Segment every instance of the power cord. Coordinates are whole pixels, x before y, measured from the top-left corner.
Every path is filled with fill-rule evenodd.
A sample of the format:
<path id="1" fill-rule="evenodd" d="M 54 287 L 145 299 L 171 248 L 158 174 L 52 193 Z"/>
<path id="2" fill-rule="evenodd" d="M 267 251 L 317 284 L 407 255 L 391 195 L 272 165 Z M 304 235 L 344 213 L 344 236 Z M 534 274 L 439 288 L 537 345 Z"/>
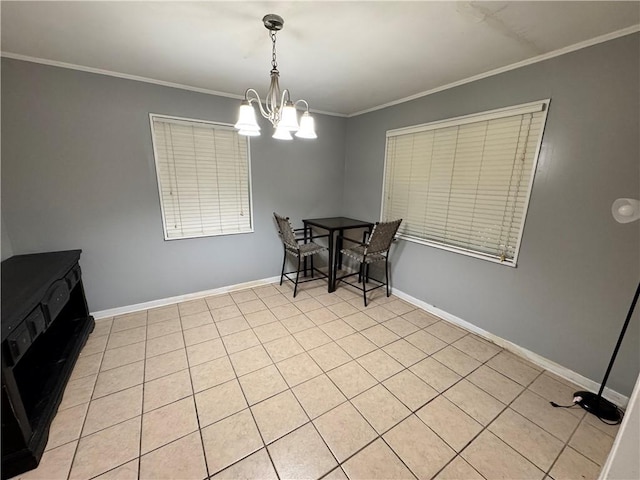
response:
<path id="1" fill-rule="evenodd" d="M 578 396 L 573 398 L 573 403 L 570 405 L 560 405 L 555 402 L 550 401 L 551 406 L 555 408 L 573 408 L 580 405 L 578 404 L 582 401 L 582 397 Z M 608 425 L 616 425 L 621 423 L 624 413 L 619 407 L 615 406 L 615 407 L 620 415 L 620 420 L 613 422 L 609 422 L 602 418 L 596 415 L 599 419 L 599 420 Z"/>
<path id="2" fill-rule="evenodd" d="M 555 402 L 551 401 L 549 403 L 555 408 L 572 408 L 578 406 L 578 404 L 582 399 L 582 397 L 577 396 L 573 398 L 573 403 L 570 405 L 560 405 Z"/>

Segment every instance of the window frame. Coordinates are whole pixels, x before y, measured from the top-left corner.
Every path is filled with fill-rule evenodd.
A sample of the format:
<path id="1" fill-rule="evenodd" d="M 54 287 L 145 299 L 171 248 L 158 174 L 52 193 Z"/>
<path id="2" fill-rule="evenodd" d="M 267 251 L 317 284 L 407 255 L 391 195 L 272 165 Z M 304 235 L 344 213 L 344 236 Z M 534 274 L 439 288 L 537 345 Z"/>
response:
<path id="1" fill-rule="evenodd" d="M 164 241 L 170 241 L 183 240 L 197 238 L 215 237 L 231 235 L 251 234 L 255 232 L 254 219 L 253 196 L 252 181 L 250 141 L 249 137 L 244 137 L 247 145 L 247 173 L 248 203 L 250 214 L 250 229 L 246 231 L 222 233 L 212 233 L 188 235 L 177 237 L 169 237 L 166 222 L 165 208 L 162 197 L 162 189 L 160 177 L 160 171 L 158 163 L 158 156 L 154 126 L 154 119 L 167 119 L 176 123 L 197 124 L 210 125 L 227 130 L 236 131 L 234 125 L 228 123 L 182 117 L 163 114 L 149 113 L 150 129 L 153 150 L 154 162 L 156 177 L 156 184 L 158 188 L 158 200 L 160 205 L 163 229 Z"/>
<path id="2" fill-rule="evenodd" d="M 387 130 L 385 140 L 385 146 L 380 215 L 380 220 L 384 221 L 384 213 L 386 192 L 387 168 L 389 145 L 389 138 L 397 136 L 485 121 L 534 112 L 542 112 L 540 134 L 535 151 L 531 169 L 531 177 L 527 190 L 524 207 L 518 233 L 518 237 L 512 261 L 502 260 L 494 256 L 466 248 L 398 233 L 398 238 L 415 243 L 428 246 L 514 268 L 517 266 L 525 225 L 542 145 L 551 98 L 526 103 L 459 116 L 411 126 Z"/>

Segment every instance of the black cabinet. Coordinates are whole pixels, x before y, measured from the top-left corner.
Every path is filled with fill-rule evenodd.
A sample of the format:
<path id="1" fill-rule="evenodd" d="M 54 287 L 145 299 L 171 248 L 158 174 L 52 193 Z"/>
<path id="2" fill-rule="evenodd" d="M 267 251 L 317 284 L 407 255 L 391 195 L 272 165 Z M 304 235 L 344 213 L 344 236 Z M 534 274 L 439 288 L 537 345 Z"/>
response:
<path id="1" fill-rule="evenodd" d="M 2 478 L 8 478 L 37 467 L 47 442 L 50 425 L 60 403 L 64 389 L 80 352 L 94 326 L 94 320 L 89 314 L 84 292 L 79 264 L 80 250 L 14 256 L 2 262 L 2 326 Z"/>

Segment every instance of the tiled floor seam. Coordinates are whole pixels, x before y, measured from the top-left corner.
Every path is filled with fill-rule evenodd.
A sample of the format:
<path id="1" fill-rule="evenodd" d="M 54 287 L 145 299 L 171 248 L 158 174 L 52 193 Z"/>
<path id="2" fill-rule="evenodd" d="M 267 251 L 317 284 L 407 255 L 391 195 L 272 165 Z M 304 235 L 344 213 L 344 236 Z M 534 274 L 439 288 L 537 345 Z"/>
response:
<path id="1" fill-rule="evenodd" d="M 319 436 L 325 446 L 332 456 L 336 462 L 337 466 L 332 468 L 322 476 L 328 475 L 332 471 L 339 466 L 341 466 L 341 462 L 337 458 L 318 429 L 313 420 L 310 421 L 310 422 L 318 436 Z M 342 402 L 341 405 L 349 401 L 347 399 L 346 402 Z M 318 415 L 317 419 L 322 415 Z M 332 408 L 337 408 L 338 405 Z M 331 411 L 332 409 L 328 410 Z"/>
<path id="2" fill-rule="evenodd" d="M 418 477 L 413 471 L 386 441 L 383 436 L 391 430 L 409 418 L 414 415 L 423 423 L 424 423 L 416 413 L 419 409 L 424 407 L 427 404 L 434 399 L 431 399 L 419 408 L 414 411 L 413 409 L 407 406 L 408 410 L 409 410 L 410 414 L 402 418 L 388 429 L 378 434 L 377 438 L 370 442 L 364 447 L 355 453 L 343 462 L 344 463 L 354 456 L 359 452 L 378 439 L 382 440 L 398 458 L 403 465 L 417 478 Z M 402 401 L 398 398 L 381 382 L 380 382 L 375 386 L 379 385 L 386 389 L 390 394 L 404 405 L 406 406 Z M 429 430 L 430 430 L 447 445 L 448 445 L 440 436 L 427 425 L 425 424 Z M 376 429 L 370 423 L 365 416 L 361 414 L 367 423 L 378 433 Z M 360 412 L 355 405 L 351 404 L 358 412 Z M 351 402 L 351 398 L 347 401 Z M 376 387 L 374 386 L 367 390 Z M 359 395 L 365 392 L 361 392 Z M 451 447 L 454 451 L 456 450 Z"/>
<path id="3" fill-rule="evenodd" d="M 250 404 L 243 389 L 241 384 L 240 384 L 236 369 L 232 361 L 230 361 L 231 366 L 235 376 L 235 380 L 238 384 L 241 392 L 243 396 L 248 409 L 261 440 L 262 446 L 265 450 L 278 479 L 280 479 L 280 476 L 276 468 L 261 431 L 256 420 Z M 251 455 L 256 452 L 252 452 L 247 455 L 236 462 L 235 462 L 219 471 L 222 471 L 247 457 Z M 229 358 L 230 358 L 226 345 L 222 342 L 224 350 Z M 210 477 L 215 475 L 220 472 L 211 473 L 208 469 Z M 215 421 L 214 424 L 219 422 L 223 419 L 219 419 L 216 423 Z M 239 412 L 232 413 L 234 415 Z M 195 393 L 194 398 L 195 400 Z M 203 444 L 204 446 L 204 439 Z M 205 455 L 206 458 L 206 452 Z"/>
<path id="4" fill-rule="evenodd" d="M 493 424 L 500 416 L 503 413 L 508 409 L 509 409 L 512 404 L 525 392 L 527 391 L 529 386 L 534 383 L 537 378 L 544 373 L 544 369 L 532 380 L 531 380 L 515 398 L 505 405 L 505 406 L 491 421 L 486 424 L 488 425 L 483 425 L 483 428 L 475 435 L 474 435 L 464 447 L 460 449 L 456 456 L 460 456 L 464 459 L 461 454 L 465 451 L 464 450 L 468 448 L 473 442 L 476 439 L 483 433 L 486 431 L 494 435 L 510 449 L 518 455 L 534 466 L 536 468 L 546 474 L 548 473 L 546 472 L 545 472 L 531 461 L 531 460 L 505 442 L 503 439 L 489 430 L 488 431 L 489 426 Z M 475 470 L 476 469 L 474 465 L 467 461 L 468 464 L 472 466 Z M 499 401 L 504 404 L 505 403 L 498 400 Z M 535 423 L 531 419 L 532 423 Z M 461 378 L 465 378 L 467 377 L 463 377 Z M 538 425 L 541 428 L 540 426 Z"/>
<path id="5" fill-rule="evenodd" d="M 582 419 L 578 422 L 576 426 L 556 457 L 548 469 L 545 473 L 547 476 L 551 477 L 550 473 L 553 468 L 561 456 L 567 448 L 573 448 L 569 445 L 573 437 L 582 424 L 586 421 L 586 415 L 584 415 Z M 601 469 L 602 466 L 590 458 L 574 448 L 573 450 L 580 455 L 594 463 L 596 463 Z"/>
<path id="6" fill-rule="evenodd" d="M 472 468 L 482 479 L 489 480 L 485 476 L 480 473 L 472 464 L 467 461 L 457 451 L 453 458 L 452 458 L 441 467 L 431 478 L 434 479 L 453 462 L 458 458 L 459 458 Z M 468 445 L 472 442 L 470 441 L 467 445 Z"/>
<path id="7" fill-rule="evenodd" d="M 379 439 L 384 441 L 383 436 L 385 434 L 396 426 L 404 421 L 411 416 L 415 414 L 409 407 L 410 414 L 402 418 L 388 429 L 381 433 L 379 433 L 369 421 L 352 402 L 352 399 L 349 399 L 345 394 L 346 400 L 328 410 L 328 411 L 321 414 L 310 422 L 314 423 L 314 427 L 331 452 L 334 457 L 338 462 L 338 466 L 341 468 L 347 461 L 359 453 L 372 443 Z M 341 405 L 346 403 L 349 403 L 358 413 L 372 429 L 376 434 L 377 436 L 341 462 L 337 460 L 331 449 L 315 425 L 314 420 L 331 411 Z M 398 398 L 381 383 L 379 382 L 374 385 L 357 394 L 352 398 L 355 398 L 365 392 L 379 385 L 386 389 L 394 398 Z M 344 395 L 344 394 L 327 373 L 326 371 L 325 374 L 336 388 Z M 395 455 L 399 457 L 393 449 L 391 449 Z M 413 472 L 410 468 L 409 470 L 413 475 Z M 327 473 L 327 474 L 334 470 L 333 469 Z M 404 464 L 401 458 L 400 461 Z M 397 399 L 401 402 L 401 400 Z"/>
<path id="8" fill-rule="evenodd" d="M 487 430 L 490 425 L 507 409 L 508 409 L 511 404 L 514 401 L 525 391 L 527 390 L 528 386 L 525 386 L 520 394 L 517 395 L 509 404 L 505 404 L 505 406 L 494 418 L 475 435 L 471 438 L 463 448 L 461 448 L 459 452 L 443 438 L 436 432 L 418 416 L 416 415 L 417 418 L 424 424 L 441 440 L 453 450 L 457 454 L 439 470 L 441 471 L 442 470 L 458 456 L 461 456 L 461 453 L 479 436 L 486 430 Z M 432 401 L 439 396 L 443 396 L 445 392 L 452 388 L 457 384 L 464 379 L 466 379 L 466 376 L 461 376 L 461 378 L 457 380 L 457 381 L 447 388 L 442 391 L 443 392 L 438 392 L 438 395 L 432 399 L 431 399 L 421 406 L 414 411 L 410 408 L 408 409 L 411 411 L 411 415 L 408 416 L 410 416 L 416 414 L 416 412 L 428 404 Z M 408 418 L 409 417 L 406 417 L 382 434 L 380 434 L 380 437 L 386 433 L 400 423 Z M 484 363 L 483 363 L 475 369 L 470 372 L 466 375 L 468 376 L 469 375 L 479 368 L 483 365 L 491 359 L 489 359 Z M 530 463 L 532 463 L 532 462 L 514 449 L 509 446 L 514 451 L 521 456 Z M 527 385 L 530 385 L 537 379 L 539 375 L 534 379 Z M 389 391 L 396 399 L 397 397 L 392 393 L 394 392 Z M 504 404 L 505 403 L 496 398 L 499 402 Z M 438 472 L 433 476 L 435 477 L 440 472 Z M 474 465 L 468 464 L 471 465 L 475 471 L 475 467 L 472 466 Z M 378 383 L 382 385 L 382 381 Z M 540 372 L 541 375 L 544 372 Z M 430 354 L 427 358 L 431 356 Z M 399 398 L 398 400 L 402 402 Z M 387 387 L 383 385 L 385 388 Z M 392 450 L 394 449 L 390 447 Z M 480 390 L 484 391 L 483 389 Z M 496 397 L 491 396 L 494 398 Z"/>
<path id="9" fill-rule="evenodd" d="M 561 439 L 556 435 L 537 423 L 532 419 L 530 419 L 522 414 L 521 414 L 514 409 L 514 411 L 524 417 L 531 422 L 556 439 L 562 442 L 567 446 L 575 432 L 582 422 L 584 416 L 580 420 L 571 434 L 566 441 Z M 550 401 L 537 393 L 528 389 L 538 378 L 544 374 L 545 370 L 543 370 L 534 380 L 527 385 L 524 389 L 513 401 L 509 403 L 508 407 L 510 407 L 516 399 L 520 397 L 524 392 L 528 391 L 532 394 L 543 399 L 546 402 L 550 402 Z"/>
<path id="10" fill-rule="evenodd" d="M 202 433 L 202 427 L 200 421 L 200 417 L 198 413 L 198 406 L 196 401 L 195 396 L 196 395 L 191 372 L 191 365 L 189 360 L 189 356 L 187 351 L 186 340 L 184 336 L 184 329 L 182 329 L 182 323 L 180 319 L 181 330 L 183 341 L 185 345 L 185 353 L 187 364 L 187 369 L 189 377 L 189 381 L 191 386 L 191 396 L 193 401 L 198 431 L 199 436 L 202 447 L 202 452 L 205 464 L 205 469 L 207 474 L 205 478 L 208 478 L 211 474 L 209 468 L 206 452 L 204 440 Z M 190 435 L 195 432 L 191 432 L 186 435 Z M 177 400 L 179 401 L 183 399 Z"/>
<path id="11" fill-rule="evenodd" d="M 411 413 L 406 417 L 402 419 L 387 430 L 384 432 L 379 434 L 378 437 L 367 444 L 368 445 L 374 441 L 378 438 L 380 438 L 384 440 L 383 435 L 396 426 L 404 421 L 412 415 L 413 415 L 419 410 L 432 401 L 434 399 L 428 400 L 425 404 L 414 410 L 407 405 L 405 405 L 403 401 L 398 398 L 399 401 L 404 405 L 408 407 L 408 409 Z M 472 443 L 474 439 L 478 437 L 484 430 L 488 428 L 489 424 L 490 426 L 497 417 L 508 408 L 509 405 L 506 405 L 494 419 L 485 426 L 484 426 L 482 430 L 470 440 L 469 441 L 460 451 L 461 452 L 456 452 L 456 455 L 448 462 L 441 468 L 443 469 L 456 457 L 460 455 L 460 454 L 466 447 Z M 444 394 L 444 393 L 458 383 L 483 365 L 496 355 L 497 355 L 501 352 L 496 352 L 496 354 L 492 356 L 484 362 L 482 362 L 474 369 L 466 375 L 464 376 L 460 376 L 460 379 L 459 379 L 454 383 L 446 389 L 441 392 L 439 392 L 437 396 L 433 398 L 438 398 L 436 397 Z M 382 381 L 378 381 L 378 383 L 377 384 L 370 387 L 362 392 L 358 393 L 358 395 L 360 395 L 366 391 L 371 389 L 377 386 L 377 385 L 381 385 L 395 398 L 397 398 L 387 387 L 383 384 L 384 380 Z M 404 368 L 393 375 L 392 376 L 396 375 L 406 370 L 411 371 L 409 370 L 411 366 L 415 365 L 415 363 L 413 364 Z M 450 446 L 453 450 L 454 451 L 456 451 L 453 447 L 446 442 L 442 437 L 435 432 L 434 433 L 435 435 L 442 440 L 445 444 Z M 441 350 L 440 348 L 439 350 L 435 351 L 431 354 L 427 354 L 427 357 L 424 358 L 427 358 L 434 356 L 432 355 L 434 354 Z M 360 450 L 364 449 L 367 446 L 365 446 L 349 457 L 350 458 L 357 454 Z M 413 471 L 400 459 L 405 466 L 413 473 Z M 396 456 L 398 456 L 395 451 L 394 449 L 389 446 Z M 452 345 L 447 343 L 442 349 L 446 348 L 447 346 Z M 378 347 L 376 348 L 380 350 L 385 347 L 384 346 L 382 347 Z M 373 429 L 373 426 L 369 423 L 367 419 L 365 417 L 365 419 Z M 526 385 L 523 389 L 524 392 L 527 388 L 527 386 Z M 425 424 L 431 431 L 433 431 L 429 426 Z M 358 411 L 359 411 L 356 407 L 352 404 L 353 407 Z M 529 383 L 529 385 L 535 381 L 535 379 Z M 366 370 L 366 369 L 367 368 L 362 365 L 361 366 Z M 351 399 L 346 400 L 351 403 Z M 347 461 L 349 459 L 345 459 L 343 463 Z M 522 456 L 528 461 L 529 461 L 526 457 Z M 333 371 L 335 368 L 339 368 L 339 366 L 332 369 Z M 419 360 L 417 363 L 418 363 L 423 360 Z M 325 374 L 326 374 L 330 371 L 326 371 Z M 435 361 L 439 361 L 438 360 L 434 358 Z M 475 471 L 475 467 L 472 466 L 474 469 Z M 418 417 L 418 419 L 423 420 Z M 520 453 L 516 451 L 516 453 L 518 453 L 519 454 Z M 445 367 L 447 366 L 443 364 Z M 499 401 L 501 400 L 495 399 Z M 423 330 L 423 329 L 424 328 L 420 329 Z M 542 374 L 542 373 L 543 372 L 539 373 Z M 405 337 L 400 337 L 403 338 Z M 442 362 L 437 362 L 440 363 Z M 502 403 L 504 402 L 499 402 Z"/>
<path id="12" fill-rule="evenodd" d="M 138 465 L 137 472 L 137 476 L 138 480 L 140 480 L 141 469 L 142 451 L 142 444 L 144 421 L 144 403 L 146 392 L 145 383 L 146 385 L 146 364 L 147 366 L 146 358 L 148 337 L 149 317 L 148 310 L 147 315 L 146 321 L 147 329 L 145 333 L 145 342 L 143 358 L 144 359 L 143 366 L 142 392 L 140 422 L 140 435 L 138 449 L 138 456 L 137 461 Z"/>
<path id="13" fill-rule="evenodd" d="M 419 480 L 419 478 L 413 471 L 404 461 L 391 446 L 381 434 L 380 436 L 381 441 L 390 449 L 390 450 L 398 459 L 411 474 L 414 475 L 415 479 Z"/>
<path id="14" fill-rule="evenodd" d="M 91 373 L 87 375 L 84 375 L 80 377 L 71 378 L 71 375 L 67 382 L 67 384 L 72 381 L 80 380 L 85 379 L 94 375 L 96 376 L 96 383 L 97 381 L 97 376 L 101 373 L 100 371 L 100 367 L 104 358 L 104 351 L 102 352 L 98 352 L 94 354 L 91 355 L 94 355 L 101 354 L 100 363 L 98 367 L 98 371 L 95 373 Z M 59 405 L 58 410 L 59 411 L 63 411 L 69 409 L 67 408 L 72 408 L 76 405 L 68 407 L 66 407 L 61 409 Z M 63 389 L 63 395 L 65 391 Z M 72 371 L 72 376 L 73 374 L 73 369 Z M 79 361 L 80 357 L 78 357 Z M 65 388 L 66 390 L 66 386 L 65 384 Z M 95 384 L 94 387 L 95 389 Z M 90 399 L 89 402 L 91 401 Z"/>
<path id="15" fill-rule="evenodd" d="M 106 346 L 108 343 L 108 337 L 107 339 L 107 343 L 105 343 L 105 350 L 102 351 L 102 356 L 100 360 L 100 364 L 98 367 L 98 372 L 94 381 L 86 412 L 85 413 L 85 417 L 82 424 L 76 446 L 69 466 L 69 470 L 67 474 L 67 480 L 69 480 L 71 475 L 80 444 L 80 441 L 82 437 L 82 432 L 84 429 L 87 419 L 91 402 L 93 401 L 93 397 L 100 373 L 100 369 L 104 360 L 104 356 L 106 351 Z M 113 321 L 115 320 L 115 316 L 111 323 L 108 334 L 110 337 L 113 327 Z"/>

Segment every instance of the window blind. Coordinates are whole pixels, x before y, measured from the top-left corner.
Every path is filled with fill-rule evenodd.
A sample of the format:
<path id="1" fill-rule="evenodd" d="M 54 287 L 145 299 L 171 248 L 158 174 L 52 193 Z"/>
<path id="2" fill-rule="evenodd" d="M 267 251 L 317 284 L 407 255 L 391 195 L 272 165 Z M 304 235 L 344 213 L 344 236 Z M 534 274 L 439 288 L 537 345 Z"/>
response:
<path id="1" fill-rule="evenodd" d="M 206 122 L 151 115 L 151 121 L 157 174 L 165 235 L 165 239 L 173 239 L 252 232 L 252 225 L 249 158 L 248 153 L 248 140 L 238 135 L 232 127 Z"/>
<path id="2" fill-rule="evenodd" d="M 547 101 L 387 132 L 387 138 L 382 216 L 386 220 L 404 218 L 399 233 L 404 238 L 515 265 L 546 115 Z"/>

